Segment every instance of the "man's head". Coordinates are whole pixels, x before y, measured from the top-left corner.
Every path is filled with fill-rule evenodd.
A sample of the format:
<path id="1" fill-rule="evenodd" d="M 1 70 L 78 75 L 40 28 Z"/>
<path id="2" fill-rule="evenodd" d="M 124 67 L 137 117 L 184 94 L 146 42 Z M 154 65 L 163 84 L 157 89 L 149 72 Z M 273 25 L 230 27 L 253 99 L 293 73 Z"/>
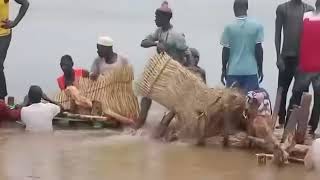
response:
<path id="1" fill-rule="evenodd" d="M 164 1 L 161 6 L 161 7 L 156 10 L 155 15 L 155 22 L 158 28 L 159 27 L 163 27 L 168 25 L 169 23 L 170 25 L 170 21 L 172 17 L 172 12 L 171 7 L 170 9 L 167 1 Z"/>
<path id="2" fill-rule="evenodd" d="M 192 57 L 193 63 L 195 66 L 199 66 L 198 65 L 200 59 L 200 55 L 198 50 L 194 48 L 190 48 L 191 53 Z"/>
<path id="3" fill-rule="evenodd" d="M 248 0 L 235 0 L 234 3 L 233 10 L 234 8 L 234 13 L 236 17 L 246 16 L 247 15 L 248 5 Z"/>
<path id="4" fill-rule="evenodd" d="M 61 57 L 60 66 L 62 70 L 65 74 L 71 73 L 73 70 L 73 66 L 74 64 L 71 56 L 69 55 L 65 55 Z"/>
<path id="5" fill-rule="evenodd" d="M 43 93 L 41 88 L 38 86 L 32 85 L 34 86 L 31 86 L 28 93 L 28 97 L 31 104 L 38 103 L 40 103 L 42 98 Z"/>
<path id="6" fill-rule="evenodd" d="M 114 53 L 113 50 L 113 41 L 110 37 L 106 36 L 103 36 L 99 37 L 97 44 L 97 52 L 99 56 L 99 57 L 107 59 L 107 60 L 112 58 Z"/>

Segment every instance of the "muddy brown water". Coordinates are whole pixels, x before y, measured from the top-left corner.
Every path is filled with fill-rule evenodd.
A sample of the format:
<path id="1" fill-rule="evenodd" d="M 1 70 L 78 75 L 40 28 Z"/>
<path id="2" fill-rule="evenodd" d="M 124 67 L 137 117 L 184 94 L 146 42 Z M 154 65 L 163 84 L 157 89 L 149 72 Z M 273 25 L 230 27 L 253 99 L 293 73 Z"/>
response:
<path id="1" fill-rule="evenodd" d="M 288 179 L 293 180 L 315 180 L 319 178 L 319 174 L 313 172 L 311 173 L 304 170 L 303 166 L 293 164 L 283 168 L 277 168 L 270 164 L 262 167 L 257 165 L 254 154 L 238 150 L 224 149 L 219 147 L 201 148 L 182 143 L 167 144 L 156 142 L 145 136 L 133 136 L 107 130 L 91 131 L 64 131 L 62 130 L 56 131 L 52 134 L 34 134 L 13 130 L 2 130 L 0 142 L 0 180 L 30 180 L 34 179 L 45 180 L 94 180 L 110 179 L 125 180 L 129 179 L 134 180 L 147 180 L 151 179 L 156 180 L 176 180 L 180 179 L 189 180 L 199 179 L 208 180 L 220 179 L 231 180 L 237 179 L 242 180 L 264 180 Z"/>

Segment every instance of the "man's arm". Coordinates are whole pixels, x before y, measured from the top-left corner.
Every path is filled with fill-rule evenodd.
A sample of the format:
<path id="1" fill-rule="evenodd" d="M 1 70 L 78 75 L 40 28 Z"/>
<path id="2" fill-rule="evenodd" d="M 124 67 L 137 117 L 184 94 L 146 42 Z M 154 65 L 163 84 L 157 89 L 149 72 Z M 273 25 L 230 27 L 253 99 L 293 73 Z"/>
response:
<path id="1" fill-rule="evenodd" d="M 226 47 L 223 47 L 222 54 L 222 72 L 225 73 L 226 73 L 228 61 L 229 61 L 230 53 L 230 48 Z"/>
<path id="2" fill-rule="evenodd" d="M 260 79 L 259 82 L 261 83 L 263 80 L 263 48 L 261 43 L 257 43 L 259 44 L 256 44 L 255 51 L 255 57 L 257 62 L 258 68 L 258 74 Z"/>
<path id="3" fill-rule="evenodd" d="M 19 12 L 17 16 L 13 22 L 12 22 L 11 26 L 12 26 L 11 28 L 15 27 L 22 19 L 25 15 L 29 7 L 29 3 L 28 0 L 16 0 L 14 1 L 21 5 Z"/>
<path id="4" fill-rule="evenodd" d="M 42 99 L 48 102 L 59 106 L 59 103 L 55 101 L 50 98 L 44 93 L 43 92 Z"/>
<path id="5" fill-rule="evenodd" d="M 220 43 L 223 47 L 222 52 L 222 69 L 221 78 L 221 82 L 224 86 L 226 84 L 225 82 L 227 71 L 227 67 L 230 56 L 230 40 L 229 31 L 230 31 L 228 26 L 226 26 L 223 33 L 221 38 Z"/>
<path id="6" fill-rule="evenodd" d="M 93 80 L 97 80 L 97 79 L 99 75 L 100 74 L 98 64 L 99 64 L 99 60 L 100 59 L 96 58 L 93 63 L 91 67 L 90 74 L 90 79 Z"/>
<path id="7" fill-rule="evenodd" d="M 276 13 L 275 30 L 275 43 L 277 59 L 279 59 L 281 54 L 281 43 L 282 31 L 284 19 L 283 14 L 282 6 L 281 5 L 277 7 Z"/>
<path id="8" fill-rule="evenodd" d="M 157 38 L 158 30 L 156 30 L 156 32 L 149 34 L 143 41 L 142 39 L 141 46 L 141 47 L 146 48 L 148 48 L 157 46 L 158 36 Z"/>

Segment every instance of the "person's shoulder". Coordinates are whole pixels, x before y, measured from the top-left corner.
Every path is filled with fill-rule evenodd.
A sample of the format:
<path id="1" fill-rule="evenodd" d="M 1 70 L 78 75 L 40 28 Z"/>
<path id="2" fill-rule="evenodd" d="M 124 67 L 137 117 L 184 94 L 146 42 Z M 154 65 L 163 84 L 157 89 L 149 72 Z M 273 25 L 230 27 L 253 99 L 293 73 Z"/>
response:
<path id="1" fill-rule="evenodd" d="M 308 4 L 303 2 L 303 3 L 305 7 L 307 12 L 314 11 L 315 10 L 314 7 Z"/>
<path id="2" fill-rule="evenodd" d="M 286 7 L 289 5 L 289 2 L 285 2 L 280 4 L 277 6 L 276 12 L 278 13 L 282 13 L 285 12 Z"/>
<path id="3" fill-rule="evenodd" d="M 118 53 L 117 55 L 119 60 L 120 58 L 120 61 L 124 64 L 128 64 L 129 63 L 129 59 L 128 56 L 122 53 Z"/>
<path id="4" fill-rule="evenodd" d="M 250 24 L 256 28 L 260 29 L 263 28 L 262 22 L 261 24 L 260 21 L 254 18 L 249 18 L 249 16 L 247 21 L 250 23 L 248 24 Z"/>

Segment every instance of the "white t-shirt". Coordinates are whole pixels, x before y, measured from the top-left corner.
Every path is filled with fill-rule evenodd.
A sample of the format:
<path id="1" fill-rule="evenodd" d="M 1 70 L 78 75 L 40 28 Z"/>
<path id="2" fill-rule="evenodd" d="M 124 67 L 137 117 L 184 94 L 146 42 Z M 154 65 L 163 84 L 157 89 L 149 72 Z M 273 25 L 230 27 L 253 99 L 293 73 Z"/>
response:
<path id="1" fill-rule="evenodd" d="M 60 107 L 54 104 L 48 103 L 36 103 L 38 104 L 33 104 L 27 107 L 22 108 L 21 113 L 21 121 L 25 123 L 27 132 L 28 131 L 37 132 L 49 131 L 53 131 L 52 121 L 55 116 L 60 112 Z"/>

